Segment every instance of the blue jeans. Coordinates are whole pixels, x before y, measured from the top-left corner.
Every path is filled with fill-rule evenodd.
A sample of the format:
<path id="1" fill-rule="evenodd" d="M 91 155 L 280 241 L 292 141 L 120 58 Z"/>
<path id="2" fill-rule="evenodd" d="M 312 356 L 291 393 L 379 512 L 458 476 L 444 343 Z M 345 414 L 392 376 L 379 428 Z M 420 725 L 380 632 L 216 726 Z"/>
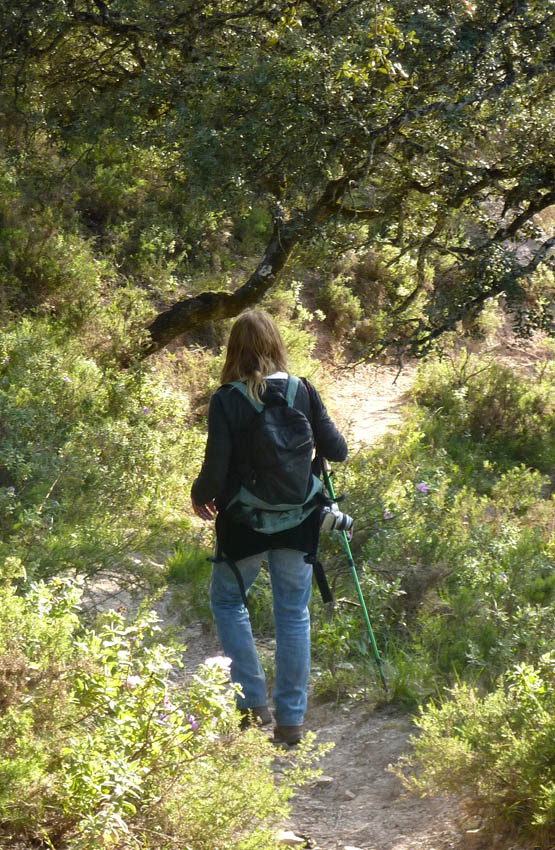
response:
<path id="1" fill-rule="evenodd" d="M 236 562 L 242 576 L 247 594 L 259 573 L 264 559 L 268 561 L 273 597 L 273 608 L 276 644 L 275 663 L 276 668 L 274 692 L 275 721 L 280 725 L 302 725 L 306 708 L 308 679 L 310 666 L 310 621 L 308 609 L 312 584 L 312 566 L 304 561 L 304 553 L 290 549 L 278 549 L 255 555 Z M 213 564 L 210 592 L 210 602 L 219 638 L 226 655 L 232 659 L 231 679 L 241 685 L 243 696 L 238 698 L 239 709 L 267 705 L 266 682 L 253 639 L 249 614 L 242 601 L 237 579 L 225 560 Z"/>

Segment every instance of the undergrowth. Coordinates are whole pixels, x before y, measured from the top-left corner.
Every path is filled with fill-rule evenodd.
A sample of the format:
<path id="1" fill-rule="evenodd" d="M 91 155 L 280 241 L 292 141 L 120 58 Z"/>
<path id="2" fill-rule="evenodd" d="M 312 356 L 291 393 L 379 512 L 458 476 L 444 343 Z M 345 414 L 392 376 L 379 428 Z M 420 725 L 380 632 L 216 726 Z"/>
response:
<path id="1" fill-rule="evenodd" d="M 522 664 L 512 667 L 500 678 L 491 692 L 484 694 L 464 683 L 457 684 L 441 701 L 426 706 L 415 721 L 420 733 L 412 739 L 414 754 L 403 758 L 395 770 L 409 789 L 425 796 L 443 793 L 462 794 L 470 808 L 484 816 L 492 827 L 512 827 L 545 846 L 551 846 L 555 816 L 555 656 L 547 652 L 533 665 Z"/>
<path id="2" fill-rule="evenodd" d="M 201 458 L 202 435 L 191 423 L 190 399 L 186 391 L 169 381 L 172 376 L 146 366 L 127 371 L 100 366 L 77 339 L 67 338 L 56 324 L 49 321 L 23 320 L 2 334 L 0 345 L 0 525 L 1 533 L 0 558 L 19 556 L 25 564 L 28 578 L 47 577 L 70 569 L 91 575 L 106 567 L 116 567 L 123 572 L 138 560 L 192 533 L 188 509 L 188 491 L 195 462 Z"/>
<path id="3" fill-rule="evenodd" d="M 121 681 L 100 685 L 121 699 L 125 718 L 111 707 L 98 727 L 78 700 L 91 698 L 101 658 L 108 651 L 97 634 L 116 633 L 115 644 L 128 653 L 134 627 L 116 617 L 88 633 L 66 606 L 59 622 L 53 600 L 59 586 L 35 584 L 112 571 L 121 581 L 136 577 L 152 587 L 169 582 L 184 618 L 206 618 L 211 530 L 201 529 L 192 516 L 188 492 L 201 463 L 205 434 L 204 409 L 217 383 L 223 352 L 214 357 L 202 346 L 122 369 L 108 356 L 108 348 L 84 332 L 79 338 L 64 323 L 44 315 L 9 321 L 0 338 L 0 560 L 4 573 L 17 574 L 17 593 L 6 589 L 1 629 L 6 760 L 2 818 L 13 834 L 80 848 L 124 829 L 129 815 L 138 831 L 121 846 L 159 846 L 150 831 L 201 841 L 192 820 L 210 836 L 204 802 L 210 793 L 223 800 L 240 786 L 231 782 L 232 764 L 259 763 L 264 772 L 269 757 L 248 737 L 237 744 L 229 720 L 220 725 L 218 697 L 205 711 L 205 730 L 218 729 L 206 744 L 219 760 L 222 747 L 231 759 L 216 780 L 209 760 L 191 776 L 181 764 L 187 787 L 167 773 L 168 787 L 179 789 L 177 798 L 165 795 L 156 828 L 135 804 L 132 787 L 114 778 L 123 763 L 121 751 L 108 749 L 116 734 L 110 710 L 128 736 L 146 734 L 143 721 L 155 717 L 170 685 L 143 692 L 150 702 L 134 705 L 139 692 Z M 511 699 L 516 714 L 528 698 L 508 672 L 517 668 L 547 681 L 555 601 L 555 503 L 552 476 L 555 461 L 555 382 L 552 360 L 538 361 L 532 381 L 489 360 L 464 353 L 424 364 L 403 424 L 372 448 L 353 453 L 348 463 L 335 469 L 335 492 L 346 492 L 340 508 L 356 518 L 351 547 L 389 684 L 389 699 L 413 708 L 427 705 L 421 719 L 444 727 L 452 701 L 481 724 L 486 748 L 501 734 L 490 717 L 492 705 Z M 316 594 L 312 603 L 315 696 L 382 698 L 372 650 L 339 536 L 330 533 L 322 537 L 321 554 L 336 595 L 336 614 L 329 622 Z M 300 293 L 277 289 L 266 305 L 275 310 L 292 356 L 291 371 L 313 377 L 326 394 L 325 379 L 311 355 L 314 339 L 305 328 L 319 316 L 302 306 Z M 505 807 L 499 788 L 476 794 L 485 807 L 527 829 L 545 830 L 554 822 L 548 781 L 540 808 L 517 804 Z M 250 599 L 255 630 L 267 636 L 272 631 L 271 594 L 267 583 L 259 582 Z M 539 777 L 539 750 L 513 752 L 508 777 L 526 763 L 532 788 Z M 453 773 L 467 769 L 468 753 L 461 746 L 451 746 Z M 65 740 L 82 717 L 79 736 L 69 754 Z M 182 718 L 206 709 L 192 711 L 194 689 L 183 702 Z M 186 752 L 190 733 L 183 724 L 175 731 Z M 423 772 L 431 757 L 419 750 Z M 90 798 L 92 777 L 103 777 Z M 134 761 L 124 769 L 136 781 Z M 114 340 L 121 316 L 109 327 Z"/>
<path id="4" fill-rule="evenodd" d="M 93 628 L 83 628 L 77 613 L 80 591 L 77 583 L 56 579 L 49 583 L 34 583 L 24 597 L 7 581 L 0 588 L 0 847 L 22 842 L 67 850 L 183 848 L 236 847 L 246 850 L 278 848 L 275 825 L 288 814 L 287 802 L 295 788 L 314 778 L 313 762 L 324 750 L 315 748 L 312 735 L 293 754 L 279 760 L 281 779 L 274 778 L 275 749 L 259 730 L 239 733 L 234 689 L 229 680 L 229 658 L 210 658 L 186 681 L 179 672 L 184 648 L 163 639 L 156 614 L 143 607 L 134 621 L 126 621 L 120 612 L 106 612 Z M 11 564 L 13 577 L 17 578 L 17 564 Z"/>

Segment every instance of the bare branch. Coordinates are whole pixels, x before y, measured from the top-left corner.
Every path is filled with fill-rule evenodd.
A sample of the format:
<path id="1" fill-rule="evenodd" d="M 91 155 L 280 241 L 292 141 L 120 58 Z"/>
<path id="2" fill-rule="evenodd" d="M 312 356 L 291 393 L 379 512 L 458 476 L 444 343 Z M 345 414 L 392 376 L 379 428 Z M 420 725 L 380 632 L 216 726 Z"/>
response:
<path id="1" fill-rule="evenodd" d="M 345 207 L 339 203 L 337 211 L 337 214 L 344 218 L 352 220 L 371 220 L 384 215 L 384 211 L 379 209 L 357 209 Z"/>
<path id="2" fill-rule="evenodd" d="M 549 254 L 555 247 L 555 235 L 543 242 L 534 255 L 530 262 L 524 266 L 522 266 L 518 276 L 527 276 L 536 270 L 538 266 L 549 258 Z"/>
<path id="3" fill-rule="evenodd" d="M 537 214 L 547 208 L 555 204 L 555 190 L 546 194 L 541 194 L 530 200 L 528 205 L 525 210 L 515 217 L 509 225 L 498 229 L 490 241 L 501 241 L 514 236 L 522 226 Z"/>

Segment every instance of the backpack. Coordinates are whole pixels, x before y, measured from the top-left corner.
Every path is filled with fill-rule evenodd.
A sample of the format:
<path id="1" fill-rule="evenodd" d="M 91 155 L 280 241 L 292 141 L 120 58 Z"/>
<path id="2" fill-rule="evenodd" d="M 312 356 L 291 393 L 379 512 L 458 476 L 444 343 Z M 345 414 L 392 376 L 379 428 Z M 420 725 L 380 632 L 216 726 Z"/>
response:
<path id="1" fill-rule="evenodd" d="M 256 411 L 249 434 L 248 467 L 243 471 L 242 484 L 237 494 L 231 499 L 226 508 L 236 522 L 248 526 L 259 533 L 270 534 L 298 526 L 315 510 L 321 506 L 323 486 L 319 478 L 312 474 L 312 462 L 314 450 L 314 439 L 311 425 L 307 417 L 293 406 L 300 380 L 289 375 L 284 395 L 280 394 L 266 404 L 260 404 L 248 395 L 245 384 L 236 381 L 230 384 L 243 395 Z"/>

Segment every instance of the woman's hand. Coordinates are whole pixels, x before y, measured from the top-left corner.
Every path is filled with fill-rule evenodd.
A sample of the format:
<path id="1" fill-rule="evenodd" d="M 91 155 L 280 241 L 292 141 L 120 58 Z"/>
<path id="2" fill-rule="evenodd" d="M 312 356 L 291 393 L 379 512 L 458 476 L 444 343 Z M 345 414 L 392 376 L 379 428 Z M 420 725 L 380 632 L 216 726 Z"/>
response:
<path id="1" fill-rule="evenodd" d="M 209 521 L 215 518 L 217 513 L 217 509 L 214 500 L 211 501 L 203 505 L 197 505 L 193 499 L 191 499 L 192 503 L 193 510 L 196 515 L 204 521 Z"/>

